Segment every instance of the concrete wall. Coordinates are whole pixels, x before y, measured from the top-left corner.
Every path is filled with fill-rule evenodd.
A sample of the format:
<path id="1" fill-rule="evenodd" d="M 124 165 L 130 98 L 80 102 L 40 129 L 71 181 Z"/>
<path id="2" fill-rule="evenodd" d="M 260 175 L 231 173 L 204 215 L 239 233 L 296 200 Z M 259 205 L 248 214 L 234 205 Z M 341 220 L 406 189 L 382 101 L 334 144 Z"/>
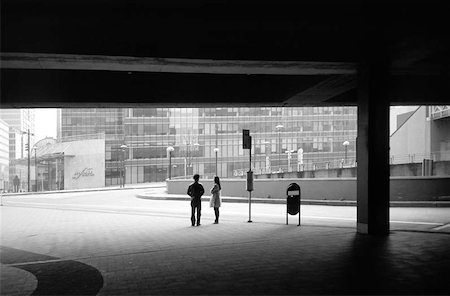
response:
<path id="1" fill-rule="evenodd" d="M 450 196 L 450 177 L 411 177 L 407 178 L 403 177 L 391 177 L 390 188 L 390 199 L 394 201 L 412 201 L 435 200 L 448 199 Z"/>
<path id="2" fill-rule="evenodd" d="M 105 187 L 105 139 L 96 139 L 94 140 L 87 140 L 70 142 L 70 145 L 65 152 L 65 155 L 75 155 L 73 156 L 66 156 L 64 160 L 64 189 L 71 189 L 94 188 Z"/>
<path id="3" fill-rule="evenodd" d="M 398 177 L 403 176 L 422 176 L 422 163 L 406 163 L 408 164 L 403 164 L 391 165 L 390 168 L 390 176 L 394 176 Z"/>
<path id="4" fill-rule="evenodd" d="M 435 176 L 445 176 L 445 175 L 449 176 L 450 174 L 450 161 L 441 161 L 437 162 L 433 162 L 433 173 L 431 173 Z"/>
<path id="5" fill-rule="evenodd" d="M 356 178 L 312 179 L 285 178 L 281 179 L 259 179 L 255 180 L 252 197 L 267 198 L 285 198 L 287 188 L 290 183 L 294 182 L 300 185 L 302 193 L 302 198 L 320 200 L 356 200 Z M 390 184 L 390 192 L 391 200 L 395 201 L 410 200 L 437 200 L 446 196 L 450 196 L 450 177 L 392 177 Z M 222 179 L 222 196 L 228 196 L 247 197 L 248 193 L 245 189 L 246 183 L 246 179 Z M 177 194 L 186 194 L 187 187 L 191 182 L 191 180 L 171 180 L 167 182 L 168 193 Z M 212 180 L 201 181 L 205 188 L 206 195 L 209 195 L 209 191 L 212 186 Z"/>

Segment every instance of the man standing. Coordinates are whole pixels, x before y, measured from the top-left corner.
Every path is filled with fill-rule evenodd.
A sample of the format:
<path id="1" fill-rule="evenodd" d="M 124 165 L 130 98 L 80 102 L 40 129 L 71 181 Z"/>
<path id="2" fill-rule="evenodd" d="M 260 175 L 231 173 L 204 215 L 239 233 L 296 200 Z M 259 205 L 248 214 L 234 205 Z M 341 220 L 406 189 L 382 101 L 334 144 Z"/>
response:
<path id="1" fill-rule="evenodd" d="M 200 175 L 196 174 L 193 176 L 194 182 L 188 188 L 187 193 L 191 198 L 191 218 L 192 226 L 195 226 L 195 211 L 197 208 L 197 226 L 200 226 L 201 206 L 201 197 L 204 193 L 204 188 L 200 182 L 199 184 L 199 176 Z"/>
<path id="2" fill-rule="evenodd" d="M 17 175 L 16 175 L 13 180 L 13 190 L 14 192 L 18 192 L 19 191 L 20 181 L 20 180 Z"/>

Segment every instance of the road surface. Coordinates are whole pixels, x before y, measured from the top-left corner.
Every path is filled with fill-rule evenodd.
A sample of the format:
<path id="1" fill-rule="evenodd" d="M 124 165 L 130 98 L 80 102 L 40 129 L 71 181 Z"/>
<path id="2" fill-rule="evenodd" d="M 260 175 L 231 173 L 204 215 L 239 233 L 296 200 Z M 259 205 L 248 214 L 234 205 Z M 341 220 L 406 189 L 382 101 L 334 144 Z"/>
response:
<path id="1" fill-rule="evenodd" d="M 163 185 L 153 188 L 130 189 L 120 190 L 45 194 L 26 196 L 3 196 L 3 204 L 7 207 L 33 207 L 84 212 L 97 212 L 136 215 L 142 215 L 166 217 L 171 217 L 175 219 L 185 219 L 189 223 L 190 209 L 188 201 L 140 199 L 135 196 L 145 192 L 157 195 L 165 191 Z M 430 207 L 432 208 L 420 207 L 415 208 L 409 207 L 395 207 L 390 209 L 391 230 L 406 230 L 450 232 L 450 208 Z M 255 223 L 286 224 L 286 206 L 281 204 L 261 204 L 253 203 L 251 207 L 251 213 L 249 213 L 249 205 L 245 203 L 223 203 L 220 220 L 224 223 L 229 222 L 247 222 L 250 218 Z M 356 206 L 337 206 L 301 205 L 301 225 L 356 227 Z M 205 223 L 214 222 L 214 214 L 207 202 L 203 202 L 202 219 Z M 290 224 L 298 224 L 298 216 L 289 215 L 288 220 Z"/>

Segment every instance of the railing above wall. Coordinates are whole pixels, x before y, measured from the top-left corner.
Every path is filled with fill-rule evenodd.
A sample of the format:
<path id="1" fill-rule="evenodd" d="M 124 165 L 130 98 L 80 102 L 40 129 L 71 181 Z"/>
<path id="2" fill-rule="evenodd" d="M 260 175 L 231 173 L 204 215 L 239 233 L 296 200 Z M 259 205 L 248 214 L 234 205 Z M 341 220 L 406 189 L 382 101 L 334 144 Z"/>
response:
<path id="1" fill-rule="evenodd" d="M 424 159 L 436 161 L 446 161 L 450 160 L 450 151 L 438 151 L 440 152 L 424 153 L 405 154 L 401 155 L 391 155 L 390 158 L 390 164 L 396 164 L 417 163 L 422 163 Z"/>

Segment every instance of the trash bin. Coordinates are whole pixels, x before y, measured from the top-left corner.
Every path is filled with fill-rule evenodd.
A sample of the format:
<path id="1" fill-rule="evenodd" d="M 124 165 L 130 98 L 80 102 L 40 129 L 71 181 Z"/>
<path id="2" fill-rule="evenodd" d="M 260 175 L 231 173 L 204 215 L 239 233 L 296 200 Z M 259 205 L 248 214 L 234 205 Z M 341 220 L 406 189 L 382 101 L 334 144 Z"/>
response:
<path id="1" fill-rule="evenodd" d="M 299 221 L 298 226 L 300 226 L 300 205 L 301 191 L 300 186 L 296 183 L 292 183 L 288 186 L 287 191 L 287 199 L 286 203 L 287 207 L 286 212 L 286 224 L 288 224 L 288 214 L 293 215 L 299 214 Z"/>

